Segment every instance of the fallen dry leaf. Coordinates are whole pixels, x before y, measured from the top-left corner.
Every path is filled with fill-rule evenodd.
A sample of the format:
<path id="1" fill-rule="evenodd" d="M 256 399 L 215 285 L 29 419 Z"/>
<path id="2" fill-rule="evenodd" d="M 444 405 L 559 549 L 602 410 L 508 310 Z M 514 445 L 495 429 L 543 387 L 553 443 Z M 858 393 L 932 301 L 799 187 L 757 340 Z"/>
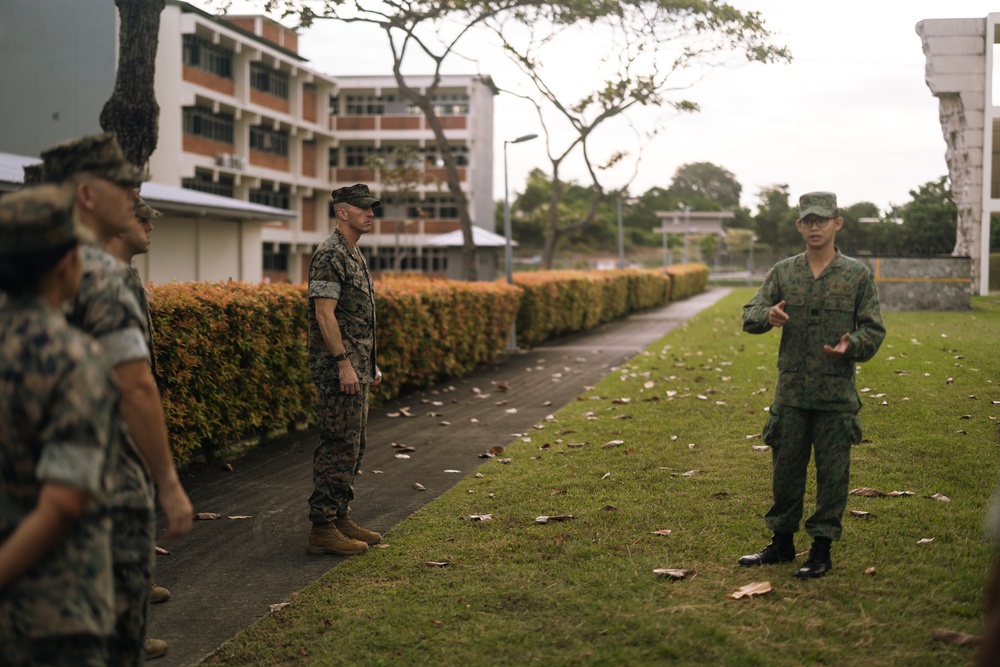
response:
<path id="1" fill-rule="evenodd" d="M 959 646 L 978 646 L 982 641 L 981 637 L 960 632 L 942 629 L 935 629 L 933 633 L 933 639 L 950 645 Z"/>
<path id="2" fill-rule="evenodd" d="M 572 515 L 553 515 L 551 516 L 544 515 L 536 517 L 535 522 L 537 523 L 544 524 L 553 521 L 560 522 L 570 520 L 575 517 Z"/>
<path id="3" fill-rule="evenodd" d="M 450 473 L 454 474 L 457 473 L 461 473 L 461 470 L 453 469 L 447 469 L 443 471 L 445 472 L 443 473 Z"/>
<path id="4" fill-rule="evenodd" d="M 661 530 L 651 531 L 651 534 L 656 535 L 664 536 L 668 536 L 672 533 L 672 529 L 659 529 Z"/>
<path id="5" fill-rule="evenodd" d="M 931 543 L 933 542 L 935 538 L 923 538 L 919 540 L 918 540 L 917 544 L 920 545 Z"/>
<path id="6" fill-rule="evenodd" d="M 418 483 L 414 483 L 413 485 L 413 489 L 417 491 L 425 491 L 426 487 Z"/>
<path id="7" fill-rule="evenodd" d="M 228 463 L 223 463 L 220 467 L 222 471 L 229 472 L 233 472 L 233 468 L 232 464 Z"/>
<path id="8" fill-rule="evenodd" d="M 442 567 L 446 567 L 449 563 L 444 561 L 430 561 L 421 563 L 421 566 L 426 567 L 438 568 Z"/>
<path id="9" fill-rule="evenodd" d="M 603 449 L 605 449 L 624 444 L 624 440 L 617 439 L 619 440 L 612 440 L 605 443 L 600 447 Z"/>
<path id="10" fill-rule="evenodd" d="M 968 414 L 967 414 L 959 417 L 959 420 L 970 420 L 972 419 L 972 415 Z"/>
<path id="11" fill-rule="evenodd" d="M 383 471 L 381 470 L 374 469 L 370 471 L 373 474 L 383 474 Z"/>
<path id="12" fill-rule="evenodd" d="M 504 411 L 509 414 L 514 414 L 518 412 L 517 408 L 511 407 L 513 408 L 508 408 L 508 409 Z"/>
<path id="13" fill-rule="evenodd" d="M 944 502 L 950 502 L 950 498 L 940 493 L 935 493 L 927 498 L 933 499 L 937 501 Z"/>
<path id="14" fill-rule="evenodd" d="M 155 548 L 155 553 L 159 555 L 171 555 L 171 552 L 161 547 L 157 546 Z"/>
<path id="15" fill-rule="evenodd" d="M 287 602 L 279 603 L 269 605 L 269 613 L 273 613 L 280 610 L 290 606 L 291 603 Z"/>
<path id="16" fill-rule="evenodd" d="M 609 478 L 611 476 L 611 472 L 607 472 L 603 474 L 601 478 L 602 480 L 605 479 Z"/>
<path id="17" fill-rule="evenodd" d="M 771 448 L 770 447 L 766 445 L 754 445 L 753 447 L 752 445 L 752 450 L 758 452 L 763 452 L 767 451 Z"/>
<path id="18" fill-rule="evenodd" d="M 439 424 L 441 426 L 450 426 L 451 424 L 451 422 L 447 421 L 440 421 Z"/>
<path id="19" fill-rule="evenodd" d="M 393 442 L 391 445 L 393 448 L 398 449 L 402 452 L 413 452 L 417 451 L 416 448 L 406 444 Z"/>
<path id="20" fill-rule="evenodd" d="M 690 470 L 683 473 L 682 472 L 682 476 L 688 476 L 688 477 L 700 475 L 703 472 L 700 470 Z"/>
<path id="21" fill-rule="evenodd" d="M 205 512 L 197 513 L 192 517 L 196 520 L 212 520 L 219 519 L 221 515 L 217 513 Z"/>
<path id="22" fill-rule="evenodd" d="M 614 512 L 621 511 L 619 510 L 621 509 L 616 506 L 609 504 L 607 504 L 601 508 L 601 511 L 610 511 Z"/>
<path id="23" fill-rule="evenodd" d="M 489 521 L 493 519 L 492 514 L 485 514 L 481 515 L 470 515 L 464 518 L 467 520 L 474 521 Z"/>
<path id="24" fill-rule="evenodd" d="M 496 385 L 496 388 L 498 391 L 505 392 L 510 390 L 510 386 L 507 382 L 501 382 Z"/>
<path id="25" fill-rule="evenodd" d="M 246 519 L 251 519 L 254 517 L 251 515 L 232 515 L 228 516 L 228 518 L 233 520 Z"/>
<path id="26" fill-rule="evenodd" d="M 653 570 L 653 574 L 662 575 L 674 580 L 681 580 L 686 578 L 687 576 L 696 574 L 696 571 L 692 570 L 684 569 L 659 568 Z"/>
<path id="27" fill-rule="evenodd" d="M 401 459 L 409 459 L 411 458 L 408 454 L 398 453 L 394 455 L 394 458 Z"/>
<path id="28" fill-rule="evenodd" d="M 859 487 L 848 492 L 852 495 L 867 497 L 887 497 L 910 496 L 915 495 L 915 492 L 909 491 L 898 491 L 884 492 L 873 488 L 865 487 Z"/>
<path id="29" fill-rule="evenodd" d="M 876 568 L 874 567 L 868 567 L 864 572 L 865 576 L 866 575 L 872 576 L 876 574 Z"/>
<path id="30" fill-rule="evenodd" d="M 866 517 L 871 516 L 869 512 L 861 510 L 851 510 L 850 513 L 852 516 L 859 517 Z"/>
<path id="31" fill-rule="evenodd" d="M 757 582 L 746 585 L 727 595 L 733 599 L 738 599 L 751 596 L 764 594 L 770 592 L 772 589 L 770 582 L 764 581 L 766 582 Z"/>

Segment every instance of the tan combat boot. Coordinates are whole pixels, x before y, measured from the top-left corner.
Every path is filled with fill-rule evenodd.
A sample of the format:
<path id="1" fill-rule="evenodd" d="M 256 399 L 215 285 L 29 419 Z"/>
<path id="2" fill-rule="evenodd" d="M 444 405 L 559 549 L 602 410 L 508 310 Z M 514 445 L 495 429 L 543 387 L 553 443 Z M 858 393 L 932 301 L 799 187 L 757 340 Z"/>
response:
<path id="1" fill-rule="evenodd" d="M 363 542 L 369 545 L 373 545 L 379 542 L 382 536 L 378 533 L 360 527 L 347 517 L 338 517 L 334 523 L 337 529 L 344 535 L 349 538 Z"/>
<path id="2" fill-rule="evenodd" d="M 146 660 L 152 660 L 164 656 L 167 651 L 167 642 L 163 640 L 146 637 L 145 648 Z"/>
<path id="3" fill-rule="evenodd" d="M 364 542 L 347 537 L 333 524 L 313 524 L 307 539 L 307 553 L 312 554 L 356 555 L 367 551 L 368 545 Z"/>
<path id="4" fill-rule="evenodd" d="M 150 603 L 155 604 L 165 602 L 169 599 L 171 594 L 170 595 L 170 590 L 152 583 L 151 588 Z"/>

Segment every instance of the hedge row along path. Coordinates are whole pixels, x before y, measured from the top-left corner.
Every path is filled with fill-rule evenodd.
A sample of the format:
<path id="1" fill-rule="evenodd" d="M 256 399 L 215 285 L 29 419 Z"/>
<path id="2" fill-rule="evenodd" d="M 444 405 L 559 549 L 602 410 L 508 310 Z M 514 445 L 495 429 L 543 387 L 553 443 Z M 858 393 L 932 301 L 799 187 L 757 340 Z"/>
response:
<path id="1" fill-rule="evenodd" d="M 616 367 L 694 315 L 720 301 L 730 290 L 714 289 L 686 300 L 606 324 L 590 332 L 550 342 L 541 347 L 507 356 L 499 364 L 440 386 L 403 397 L 371 411 L 363 473 L 357 480 L 352 515 L 360 525 L 385 533 L 476 469 L 485 460 L 479 456 L 494 447 L 503 447 L 570 402 Z M 319 441 L 316 431 L 309 429 L 258 447 L 231 463 L 232 471 L 220 466 L 204 466 L 183 472 L 182 480 L 198 513 L 219 515 L 214 519 L 196 521 L 192 532 L 183 539 L 159 544 L 170 553 L 157 555 L 157 582 L 171 590 L 172 599 L 151 609 L 149 635 L 169 641 L 168 654 L 154 663 L 159 667 L 193 665 L 303 587 L 343 561 L 343 557 L 306 555 L 312 454 Z M 403 451 L 392 443 L 414 448 L 406 458 L 395 458 Z M 344 605 L 352 604 L 349 590 L 344 592 Z M 417 482 L 426 490 L 414 490 Z"/>

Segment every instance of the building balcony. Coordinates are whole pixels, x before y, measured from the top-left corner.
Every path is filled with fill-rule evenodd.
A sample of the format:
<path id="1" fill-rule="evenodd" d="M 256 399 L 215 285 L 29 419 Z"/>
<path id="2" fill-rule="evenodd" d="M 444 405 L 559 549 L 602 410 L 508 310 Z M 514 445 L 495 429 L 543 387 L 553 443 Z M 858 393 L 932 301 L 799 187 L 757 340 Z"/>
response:
<path id="1" fill-rule="evenodd" d="M 430 125 L 424 116 L 410 115 L 351 115 L 347 116 L 330 116 L 330 131 L 364 131 L 377 132 L 400 131 L 431 131 Z M 444 130 L 465 130 L 469 128 L 468 116 L 462 115 L 437 117 Z"/>
<path id="2" fill-rule="evenodd" d="M 188 65 L 184 65 L 182 77 L 184 81 L 197 85 L 228 96 L 234 96 L 235 92 L 235 82 L 231 79 L 227 79 Z"/>

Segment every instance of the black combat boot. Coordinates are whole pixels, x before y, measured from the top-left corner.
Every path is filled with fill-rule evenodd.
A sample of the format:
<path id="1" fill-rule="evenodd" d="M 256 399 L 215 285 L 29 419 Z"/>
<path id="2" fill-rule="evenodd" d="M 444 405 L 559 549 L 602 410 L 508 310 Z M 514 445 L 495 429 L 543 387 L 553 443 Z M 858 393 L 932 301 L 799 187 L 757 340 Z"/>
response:
<path id="1" fill-rule="evenodd" d="M 792 533 L 781 533 L 775 532 L 772 539 L 771 543 L 758 553 L 743 556 L 739 560 L 739 565 L 747 567 L 793 561 L 795 557 L 795 550 Z"/>
<path id="2" fill-rule="evenodd" d="M 794 576 L 801 579 L 817 578 L 825 576 L 832 569 L 832 564 L 830 555 L 831 539 L 826 537 L 815 536 L 809 553 L 809 557 L 805 562 L 796 572 Z"/>

